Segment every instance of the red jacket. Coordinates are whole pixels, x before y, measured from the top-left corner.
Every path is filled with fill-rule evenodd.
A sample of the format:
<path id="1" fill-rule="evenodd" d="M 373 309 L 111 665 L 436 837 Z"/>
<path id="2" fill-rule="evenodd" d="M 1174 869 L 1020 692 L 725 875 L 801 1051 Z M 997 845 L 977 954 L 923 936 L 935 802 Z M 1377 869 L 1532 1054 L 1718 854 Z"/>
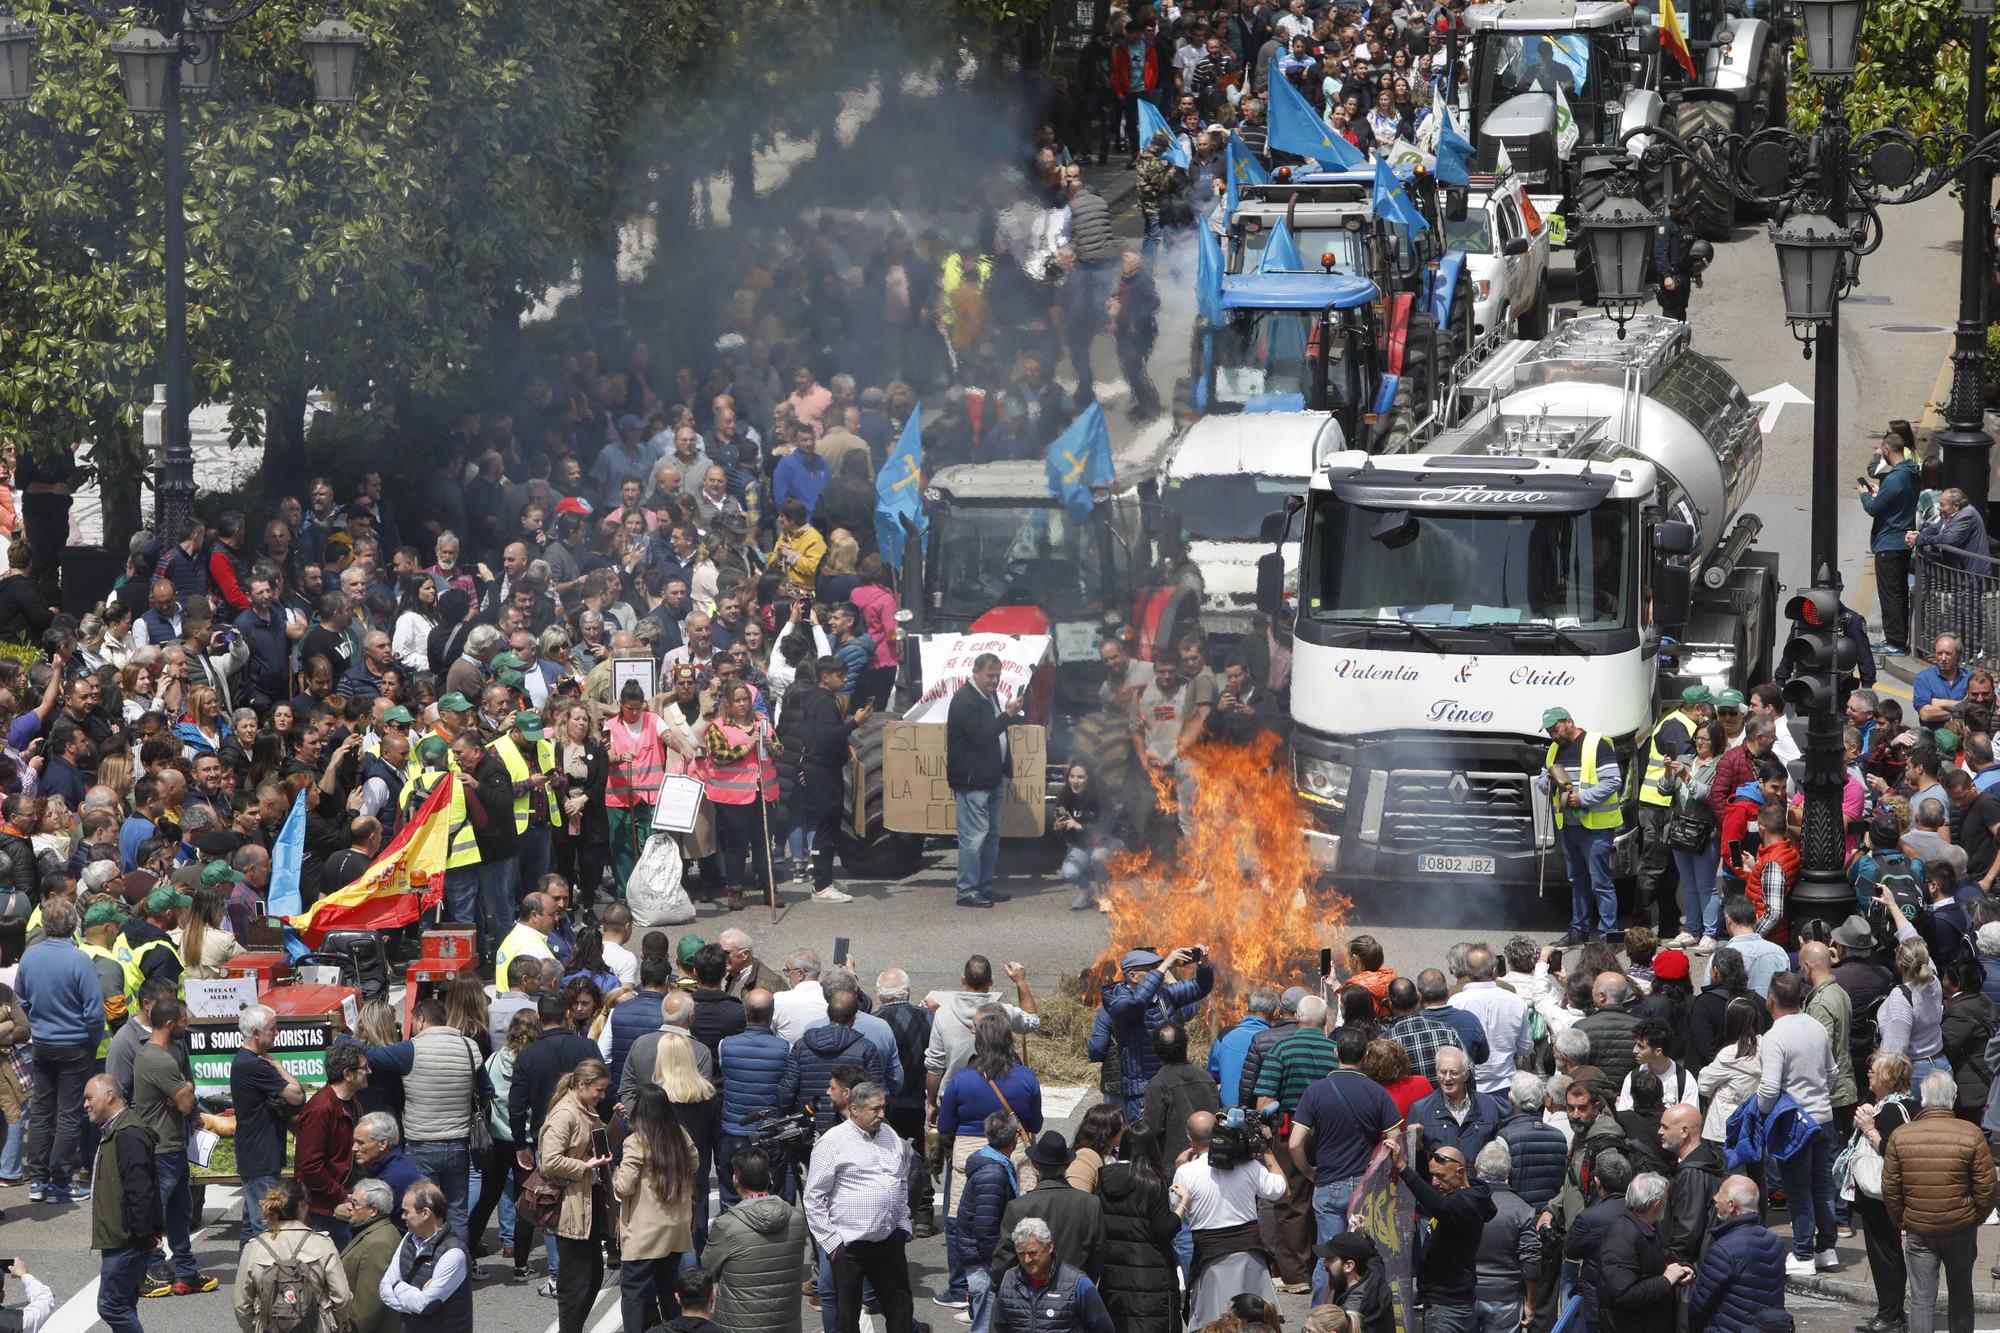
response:
<path id="1" fill-rule="evenodd" d="M 1134 91 L 1132 63 L 1128 44 L 1120 43 L 1113 49 L 1110 78 L 1113 91 L 1120 99 L 1129 95 Z M 1150 41 L 1145 44 L 1142 80 L 1137 90 L 1147 94 L 1155 93 L 1161 84 L 1157 45 Z"/>
<path id="2" fill-rule="evenodd" d="M 1755 825 L 1762 808 L 1761 803 L 1739 799 L 1731 801 L 1723 814 L 1720 826 L 1719 846 L 1725 869 L 1730 875 L 1740 876 L 1740 866 L 1730 857 L 1731 844 L 1740 844 Z"/>
<path id="3" fill-rule="evenodd" d="M 1753 760 L 1746 747 L 1740 745 L 1725 752 L 1719 759 L 1709 794 L 1709 800 L 1718 825 L 1722 825 L 1737 788 L 1755 779 Z M 1726 832 L 1723 838 L 1725 846 L 1729 838 Z"/>
<path id="4" fill-rule="evenodd" d="M 322 1087 L 307 1100 L 293 1122 L 296 1176 L 307 1194 L 308 1212 L 329 1215 L 346 1197 L 346 1182 L 353 1169 L 352 1139 L 356 1116 L 353 1102 L 338 1099 L 331 1087 Z"/>

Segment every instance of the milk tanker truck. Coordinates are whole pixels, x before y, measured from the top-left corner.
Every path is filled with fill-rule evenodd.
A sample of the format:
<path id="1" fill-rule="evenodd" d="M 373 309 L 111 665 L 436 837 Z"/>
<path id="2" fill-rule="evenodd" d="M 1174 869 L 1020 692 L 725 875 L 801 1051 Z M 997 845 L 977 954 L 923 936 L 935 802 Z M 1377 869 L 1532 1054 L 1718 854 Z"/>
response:
<path id="1" fill-rule="evenodd" d="M 1315 865 L 1349 891 L 1370 884 L 1566 891 L 1562 855 L 1548 802 L 1530 779 L 1545 767 L 1542 710 L 1560 703 L 1588 730 L 1612 738 L 1626 774 L 1666 700 L 1694 681 L 1741 689 L 1770 676 L 1779 585 L 1776 554 L 1752 549 L 1762 523 L 1744 509 L 1762 461 L 1758 411 L 1726 371 L 1691 349 L 1687 324 L 1643 315 L 1620 329 L 1601 316 L 1572 320 L 1541 341 L 1508 343 L 1466 385 L 1486 405 L 1415 455 L 1331 454 L 1303 494 L 1265 521 L 1268 539 L 1301 533 L 1290 704 L 1295 792 Z M 1258 603 L 1281 613 L 1285 586 L 1282 556 L 1260 558 Z M 1637 864 L 1631 782 L 1614 865 L 1625 874 Z"/>

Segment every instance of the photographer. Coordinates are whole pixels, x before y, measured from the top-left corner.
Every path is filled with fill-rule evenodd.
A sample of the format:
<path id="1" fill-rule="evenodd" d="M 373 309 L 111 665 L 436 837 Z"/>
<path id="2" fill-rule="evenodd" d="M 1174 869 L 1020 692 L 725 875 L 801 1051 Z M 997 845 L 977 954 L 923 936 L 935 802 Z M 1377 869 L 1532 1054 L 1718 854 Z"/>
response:
<path id="1" fill-rule="evenodd" d="M 1270 1302 L 1277 1298 L 1270 1277 L 1271 1258 L 1261 1237 L 1258 1222 L 1258 1201 L 1275 1202 L 1285 1195 L 1286 1186 L 1266 1130 L 1255 1118 L 1245 1121 L 1240 1111 L 1231 1112 L 1232 1123 L 1220 1124 L 1211 1112 L 1196 1112 L 1185 1120 L 1188 1146 L 1177 1158 L 1171 1189 L 1174 1208 L 1194 1237 L 1194 1259 L 1189 1273 L 1190 1327 L 1199 1327 L 1227 1313 L 1236 1294 L 1248 1292 Z"/>
<path id="2" fill-rule="evenodd" d="M 1129 1122 L 1139 1118 L 1147 1085 L 1161 1067 L 1149 1034 L 1170 1021 L 1187 1021 L 1215 985 L 1215 968 L 1202 945 L 1177 948 L 1165 957 L 1147 948 L 1130 950 L 1120 961 L 1122 980 L 1107 988 L 1087 1048 L 1088 1059 L 1110 1063 L 1114 1058 L 1117 1083 L 1108 1090 L 1122 1103 Z M 1196 976 L 1188 980 L 1173 980 L 1173 970 L 1194 963 Z"/>
<path id="3" fill-rule="evenodd" d="M 28 1299 L 25 1307 L 0 1309 L 0 1329 L 10 1333 L 37 1333 L 55 1310 L 56 1304 L 53 1292 L 44 1284 L 30 1273 L 25 1259 L 16 1257 L 5 1271 L 19 1281 L 26 1290 Z"/>

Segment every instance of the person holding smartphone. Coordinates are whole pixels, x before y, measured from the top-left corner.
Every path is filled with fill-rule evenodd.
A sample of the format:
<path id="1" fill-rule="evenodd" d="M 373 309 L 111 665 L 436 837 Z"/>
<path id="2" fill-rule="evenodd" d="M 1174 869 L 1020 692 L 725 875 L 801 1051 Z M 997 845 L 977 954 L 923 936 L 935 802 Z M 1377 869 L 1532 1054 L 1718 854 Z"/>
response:
<path id="1" fill-rule="evenodd" d="M 1912 555 L 1905 535 L 1916 527 L 1916 512 L 1921 485 L 1918 462 L 1910 455 L 1915 442 L 1911 424 L 1901 419 L 1890 422 L 1874 451 L 1880 463 L 1875 476 L 1856 478 L 1857 499 L 1871 519 L 1870 550 L 1873 558 L 1881 610 L 1882 641 L 1872 646 L 1874 652 L 1901 655 L 1908 654 L 1908 584 Z"/>
<path id="2" fill-rule="evenodd" d="M 538 1141 L 541 1176 L 562 1191 L 560 1210 L 553 1230 L 558 1259 L 556 1285 L 559 1333 L 582 1333 L 604 1280 L 604 1242 L 613 1237 L 610 1209 L 612 1194 L 606 1170 L 614 1160 L 602 1111 L 611 1082 L 609 1069 L 600 1059 L 586 1058 L 556 1081 L 547 1118 Z"/>

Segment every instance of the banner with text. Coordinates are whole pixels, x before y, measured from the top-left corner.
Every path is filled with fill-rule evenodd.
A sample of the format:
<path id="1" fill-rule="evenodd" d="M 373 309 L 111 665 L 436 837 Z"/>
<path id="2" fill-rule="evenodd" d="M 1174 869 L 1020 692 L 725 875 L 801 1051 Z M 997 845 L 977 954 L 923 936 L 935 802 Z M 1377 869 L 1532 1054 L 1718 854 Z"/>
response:
<path id="1" fill-rule="evenodd" d="M 1051 638 L 1043 635 L 1017 636 L 1002 634 L 944 634 L 920 637 L 918 651 L 926 686 L 919 700 L 905 715 L 904 721 L 915 723 L 944 723 L 952 696 L 971 679 L 972 663 L 982 654 L 991 652 L 1001 659 L 1000 700 L 1004 706 L 1028 688 L 1034 669 L 1049 655 Z"/>
<path id="2" fill-rule="evenodd" d="M 956 803 L 946 777 L 946 733 L 944 727 L 892 720 L 883 726 L 883 823 L 894 832 L 953 837 L 956 831 Z M 1032 724 L 1008 727 L 1009 775 L 1003 787 L 1002 837 L 1038 837 L 1045 828 L 1046 729 Z"/>

